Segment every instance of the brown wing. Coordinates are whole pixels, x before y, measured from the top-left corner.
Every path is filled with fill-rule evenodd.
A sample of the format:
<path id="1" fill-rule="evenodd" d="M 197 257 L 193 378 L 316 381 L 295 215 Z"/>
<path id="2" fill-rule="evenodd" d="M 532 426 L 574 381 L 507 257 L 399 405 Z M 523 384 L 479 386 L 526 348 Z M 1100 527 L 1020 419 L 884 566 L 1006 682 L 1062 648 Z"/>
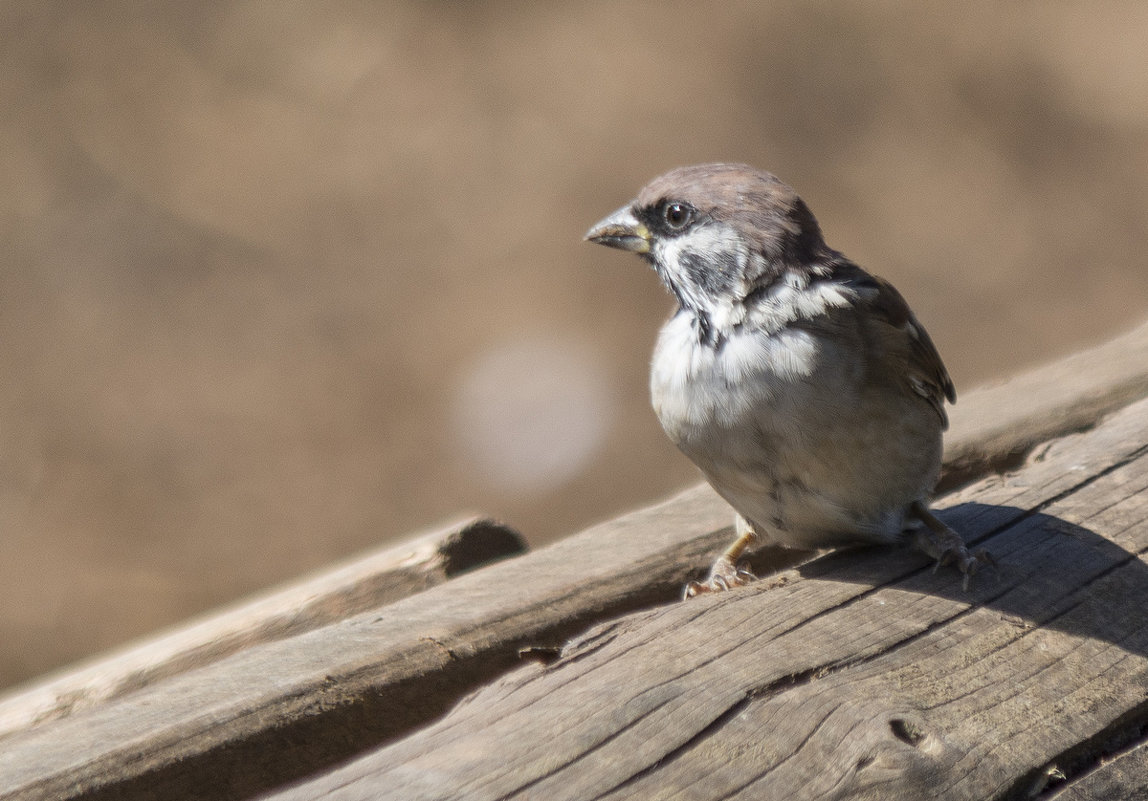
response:
<path id="1" fill-rule="evenodd" d="M 879 322 L 879 328 L 886 327 L 881 338 L 886 341 L 888 353 L 901 355 L 905 362 L 906 380 L 912 390 L 929 402 L 947 428 L 948 420 L 944 406 L 945 400 L 955 404 L 956 394 L 952 381 L 934 344 L 926 331 L 916 318 L 898 290 L 886 280 L 868 273 L 851 263 L 835 265 L 834 272 L 860 293 L 862 303 L 870 313 L 868 319 Z"/>

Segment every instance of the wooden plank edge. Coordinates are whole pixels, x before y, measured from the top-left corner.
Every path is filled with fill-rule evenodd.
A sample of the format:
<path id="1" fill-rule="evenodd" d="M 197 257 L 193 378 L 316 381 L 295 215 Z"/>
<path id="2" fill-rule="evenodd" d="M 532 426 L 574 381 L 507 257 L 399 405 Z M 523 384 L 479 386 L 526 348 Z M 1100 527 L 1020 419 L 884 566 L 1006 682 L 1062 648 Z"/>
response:
<path id="1" fill-rule="evenodd" d="M 1104 416 L 1148 395 L 1148 321 L 1136 328 L 1101 345 L 1081 351 L 1020 374 L 996 385 L 983 386 L 958 399 L 950 414 L 951 426 L 946 436 L 943 473 L 937 491 L 940 495 L 992 472 L 1003 472 L 1021 463 L 1036 446 L 1060 436 L 1092 427 Z"/>
<path id="2" fill-rule="evenodd" d="M 18 687 L 0 697 L 0 741 L 8 734 L 98 705 L 171 676 L 214 662 L 254 645 L 297 635 L 413 594 L 485 564 L 522 553 L 527 549 L 522 536 L 503 524 L 473 516 L 422 532 L 396 544 L 390 544 L 193 620 L 158 636 L 154 635 L 27 686 Z"/>

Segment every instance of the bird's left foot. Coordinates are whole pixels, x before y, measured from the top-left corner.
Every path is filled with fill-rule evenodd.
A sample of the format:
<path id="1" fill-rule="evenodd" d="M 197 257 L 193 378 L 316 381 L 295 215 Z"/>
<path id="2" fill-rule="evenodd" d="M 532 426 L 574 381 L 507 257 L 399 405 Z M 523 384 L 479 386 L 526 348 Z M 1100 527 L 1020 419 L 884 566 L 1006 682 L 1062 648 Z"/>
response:
<path id="1" fill-rule="evenodd" d="M 983 549 L 969 550 L 960 535 L 933 515 L 921 502 L 913 504 L 912 510 L 925 526 L 915 531 L 913 543 L 916 548 L 936 560 L 933 571 L 946 564 L 954 564 L 963 576 L 962 589 L 967 592 L 971 578 L 983 566 L 987 565 L 994 569 L 998 566 L 995 558 L 987 551 Z"/>
<path id="2" fill-rule="evenodd" d="M 705 582 L 691 581 L 684 587 L 683 600 L 705 593 L 721 592 L 753 582 L 758 578 L 742 563 L 737 562 L 748 546 L 756 540 L 756 536 L 751 530 L 740 535 L 736 541 L 715 561 Z"/>

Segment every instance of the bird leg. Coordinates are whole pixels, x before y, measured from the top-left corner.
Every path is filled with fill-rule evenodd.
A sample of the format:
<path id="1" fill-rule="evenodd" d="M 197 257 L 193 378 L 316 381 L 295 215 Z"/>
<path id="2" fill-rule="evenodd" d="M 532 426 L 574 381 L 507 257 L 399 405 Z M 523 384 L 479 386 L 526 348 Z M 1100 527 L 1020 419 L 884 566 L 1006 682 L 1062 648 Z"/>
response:
<path id="1" fill-rule="evenodd" d="M 747 527 L 714 563 L 705 582 L 690 581 L 683 590 L 683 599 L 688 599 L 704 593 L 720 592 L 755 581 L 757 577 L 743 564 L 738 564 L 738 560 L 749 546 L 757 539 L 756 533 Z"/>
<path id="2" fill-rule="evenodd" d="M 910 506 L 910 511 L 925 525 L 915 530 L 912 543 L 917 549 L 936 560 L 934 572 L 942 565 L 952 562 L 963 575 L 962 589 L 967 591 L 970 579 L 983 564 L 996 568 L 996 560 L 985 549 L 978 549 L 970 552 L 959 534 L 945 524 L 928 510 L 924 503 L 917 501 Z"/>

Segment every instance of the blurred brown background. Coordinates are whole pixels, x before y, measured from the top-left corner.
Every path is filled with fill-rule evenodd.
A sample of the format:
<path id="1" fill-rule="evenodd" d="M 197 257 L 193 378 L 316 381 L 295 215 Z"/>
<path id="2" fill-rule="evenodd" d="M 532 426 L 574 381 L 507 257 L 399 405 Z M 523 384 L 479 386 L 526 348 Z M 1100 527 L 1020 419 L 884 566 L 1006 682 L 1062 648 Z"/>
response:
<path id="1" fill-rule="evenodd" d="M 669 300 L 639 260 L 580 243 L 582 233 L 656 174 L 678 164 L 727 158 L 770 168 L 799 189 L 820 218 L 830 243 L 900 286 L 932 332 L 961 390 L 1116 333 L 1141 319 L 1148 291 L 1143 233 L 1148 227 L 1148 4 L 1117 2 L 923 4 L 910 2 L 764 3 L 201 2 L 188 4 L 23 1 L 0 9 L 0 238 L 0 643 L 0 685 L 11 683 L 469 509 L 502 517 L 538 544 L 696 481 L 694 469 L 666 443 L 646 402 L 646 359 Z"/>

